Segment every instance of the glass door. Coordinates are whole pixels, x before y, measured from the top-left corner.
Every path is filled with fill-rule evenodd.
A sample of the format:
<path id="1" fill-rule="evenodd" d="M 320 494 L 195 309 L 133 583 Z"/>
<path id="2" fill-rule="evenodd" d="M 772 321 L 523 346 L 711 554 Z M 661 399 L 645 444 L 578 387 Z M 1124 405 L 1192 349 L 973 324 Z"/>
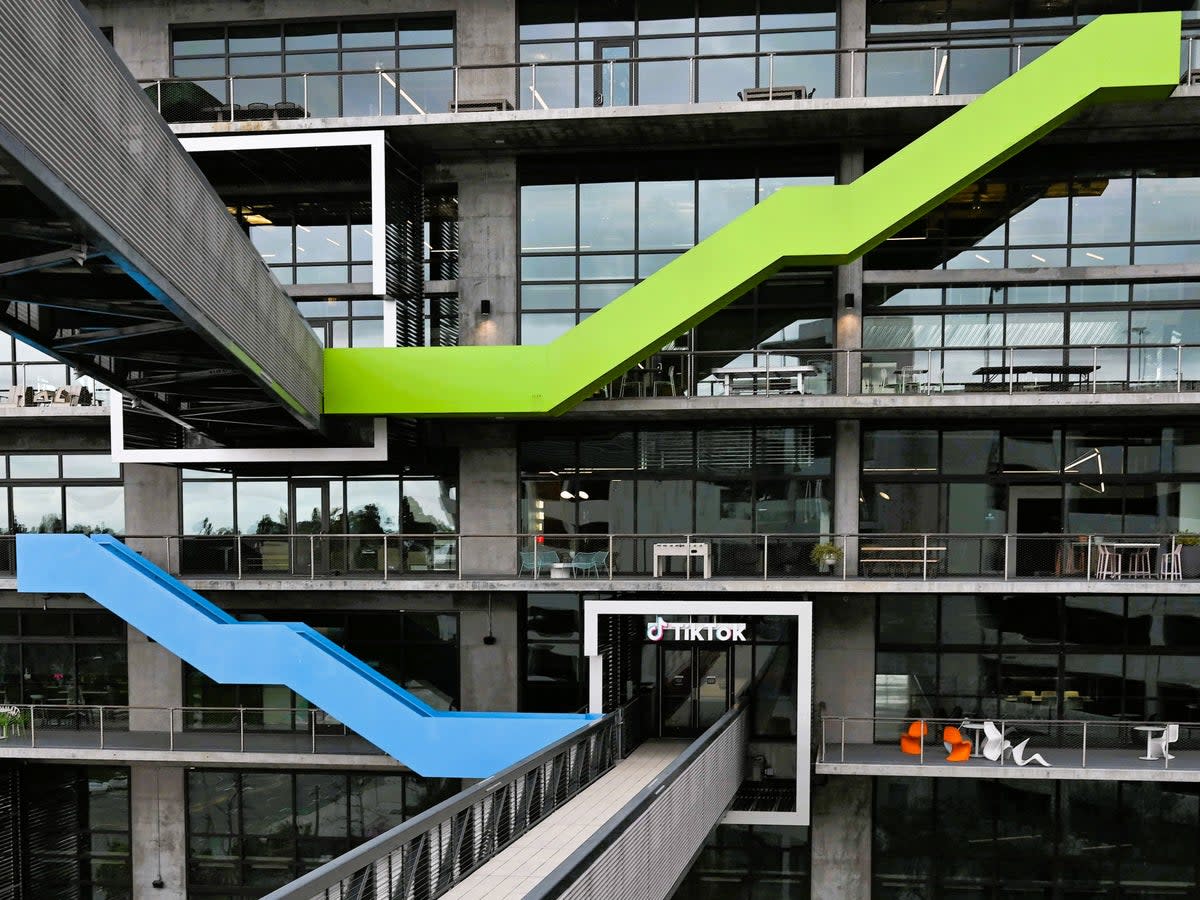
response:
<path id="1" fill-rule="evenodd" d="M 595 61 L 593 77 L 594 95 L 594 105 L 598 107 L 628 106 L 634 104 L 634 81 L 632 60 L 633 54 L 633 39 L 607 39 L 595 41 Z"/>
<path id="2" fill-rule="evenodd" d="M 660 734 L 664 737 L 695 737 L 713 724 L 729 707 L 729 674 L 730 656 L 727 648 L 715 649 L 691 646 L 666 644 L 661 646 L 660 682 L 661 700 Z"/>

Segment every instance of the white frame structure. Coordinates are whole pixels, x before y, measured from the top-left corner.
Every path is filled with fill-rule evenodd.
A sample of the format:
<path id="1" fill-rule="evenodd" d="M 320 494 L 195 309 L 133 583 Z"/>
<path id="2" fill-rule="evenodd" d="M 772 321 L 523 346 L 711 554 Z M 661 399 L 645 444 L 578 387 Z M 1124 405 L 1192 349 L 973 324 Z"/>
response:
<path id="1" fill-rule="evenodd" d="M 797 622 L 796 668 L 797 672 L 796 699 L 797 720 L 796 751 L 796 808 L 794 812 L 727 812 L 722 822 L 726 824 L 810 825 L 810 776 L 813 644 L 812 605 L 811 601 L 773 601 L 761 600 L 741 602 L 724 597 L 718 600 L 594 599 L 584 596 L 583 601 L 583 648 L 588 661 L 589 713 L 603 713 L 603 658 L 599 652 L 599 617 L 603 615 L 625 615 L 720 616 L 724 618 L 759 615 L 794 616 Z"/>
<path id="2" fill-rule="evenodd" d="M 384 297 L 384 346 L 395 346 L 396 322 L 396 303 L 386 297 L 386 280 L 384 266 L 386 257 L 385 150 L 386 137 L 382 130 L 368 131 L 240 134 L 180 138 L 181 145 L 190 153 L 237 150 L 241 151 L 361 146 L 369 150 L 372 221 L 372 294 Z M 378 462 L 387 460 L 387 424 L 384 418 L 374 418 L 372 443 L 364 447 L 167 449 L 137 450 L 126 449 L 124 439 L 123 404 L 116 400 L 111 403 L 110 426 L 112 459 L 120 463 L 149 463 L 180 464 L 263 462 Z"/>
<path id="3" fill-rule="evenodd" d="M 372 293 L 379 296 L 386 295 L 386 281 L 384 267 L 386 256 L 386 197 L 385 134 L 380 130 L 373 131 L 236 134 L 200 137 L 180 137 L 180 144 L 190 153 L 233 150 L 242 151 L 281 149 L 318 149 L 324 147 L 366 146 L 370 155 L 370 182 L 372 217 Z M 385 303 L 385 346 L 391 346 L 395 336 L 394 305 L 390 305 L 392 320 L 390 329 L 387 322 L 389 305 Z"/>

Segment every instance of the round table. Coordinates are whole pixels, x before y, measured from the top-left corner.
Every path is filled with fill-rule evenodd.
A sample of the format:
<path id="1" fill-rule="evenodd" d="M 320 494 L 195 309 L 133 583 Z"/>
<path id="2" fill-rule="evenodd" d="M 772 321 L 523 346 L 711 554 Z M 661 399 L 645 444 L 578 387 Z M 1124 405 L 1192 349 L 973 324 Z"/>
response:
<path id="1" fill-rule="evenodd" d="M 981 736 L 985 729 L 985 724 L 979 723 L 963 722 L 960 727 L 974 732 L 971 756 L 973 758 L 979 758 L 983 756 Z"/>
<path id="2" fill-rule="evenodd" d="M 1165 731 L 1166 725 L 1141 725 L 1139 726 L 1134 726 L 1133 730 L 1145 732 L 1147 736 L 1147 755 L 1138 758 L 1147 761 L 1152 761 L 1163 758 L 1152 756 L 1152 745 L 1154 738 L 1154 732 Z"/>

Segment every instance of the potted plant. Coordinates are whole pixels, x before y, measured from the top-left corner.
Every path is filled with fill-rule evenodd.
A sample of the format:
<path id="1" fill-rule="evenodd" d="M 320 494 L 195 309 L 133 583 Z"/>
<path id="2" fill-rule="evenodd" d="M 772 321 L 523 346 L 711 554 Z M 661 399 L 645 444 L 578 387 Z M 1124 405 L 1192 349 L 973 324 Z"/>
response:
<path id="1" fill-rule="evenodd" d="M 1183 578 L 1200 578 L 1200 535 L 1192 532 L 1182 532 L 1175 536 L 1175 544 L 1181 548 L 1180 559 L 1181 574 Z"/>
<path id="2" fill-rule="evenodd" d="M 10 726 L 18 726 L 23 724 L 23 715 L 20 709 L 14 706 L 0 706 L 0 739 L 7 739 Z"/>
<path id="3" fill-rule="evenodd" d="M 843 557 L 843 550 L 834 544 L 826 542 L 820 542 L 813 547 L 810 553 L 810 559 L 813 565 L 822 571 L 831 570 L 840 563 Z"/>

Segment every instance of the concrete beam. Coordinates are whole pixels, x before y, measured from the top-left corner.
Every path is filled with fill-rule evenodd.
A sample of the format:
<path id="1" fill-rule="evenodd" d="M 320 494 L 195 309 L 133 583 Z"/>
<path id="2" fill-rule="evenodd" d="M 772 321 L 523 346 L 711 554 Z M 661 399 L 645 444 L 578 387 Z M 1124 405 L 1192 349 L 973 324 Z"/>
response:
<path id="1" fill-rule="evenodd" d="M 133 900 L 187 900 L 187 859 L 185 770 L 177 766 L 135 764 L 130 767 L 130 798 Z"/>

